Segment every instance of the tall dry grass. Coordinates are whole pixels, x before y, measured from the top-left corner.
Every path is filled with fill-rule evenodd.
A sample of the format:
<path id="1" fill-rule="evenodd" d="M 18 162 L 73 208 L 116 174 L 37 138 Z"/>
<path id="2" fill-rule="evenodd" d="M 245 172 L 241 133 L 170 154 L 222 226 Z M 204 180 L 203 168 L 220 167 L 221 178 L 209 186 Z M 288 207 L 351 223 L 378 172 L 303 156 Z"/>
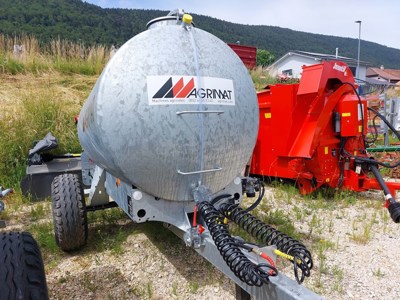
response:
<path id="1" fill-rule="evenodd" d="M 87 46 L 83 43 L 77 43 L 65 40 L 59 38 L 51 41 L 47 44 L 41 45 L 33 35 L 11 36 L 0 34 L 0 73 L 12 74 L 27 73 L 36 73 L 52 71 L 57 71 L 66 74 L 74 74 L 93 75 L 100 74 L 110 57 L 110 48 L 103 45 L 97 45 Z M 21 45 L 23 50 L 19 53 L 14 53 L 14 45 Z"/>
<path id="2" fill-rule="evenodd" d="M 271 72 L 266 68 L 261 66 L 257 66 L 256 68 L 250 70 L 249 72 L 252 79 L 255 87 L 257 91 L 261 91 L 261 90 L 265 89 L 266 86 L 279 83 L 291 84 L 300 82 L 299 81 L 299 80 L 295 78 L 289 78 L 288 80 L 282 81 L 276 76 L 271 75 Z"/>
<path id="3" fill-rule="evenodd" d="M 12 37 L 7 35 L 1 34 L 0 35 L 0 53 L 12 53 L 13 51 L 14 45 L 23 45 L 25 52 L 27 56 L 35 55 L 40 53 L 40 49 L 38 40 L 33 36 L 32 35 L 12 36 Z"/>

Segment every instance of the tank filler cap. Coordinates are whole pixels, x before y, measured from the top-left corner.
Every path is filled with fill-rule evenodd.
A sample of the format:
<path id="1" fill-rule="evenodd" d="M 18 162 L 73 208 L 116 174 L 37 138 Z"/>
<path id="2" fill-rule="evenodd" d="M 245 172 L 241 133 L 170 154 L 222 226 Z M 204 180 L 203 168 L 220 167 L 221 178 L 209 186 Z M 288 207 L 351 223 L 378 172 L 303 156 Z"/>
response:
<path id="1" fill-rule="evenodd" d="M 184 14 L 182 18 L 182 21 L 188 25 L 192 25 L 191 24 L 193 20 L 193 17 L 189 14 Z"/>

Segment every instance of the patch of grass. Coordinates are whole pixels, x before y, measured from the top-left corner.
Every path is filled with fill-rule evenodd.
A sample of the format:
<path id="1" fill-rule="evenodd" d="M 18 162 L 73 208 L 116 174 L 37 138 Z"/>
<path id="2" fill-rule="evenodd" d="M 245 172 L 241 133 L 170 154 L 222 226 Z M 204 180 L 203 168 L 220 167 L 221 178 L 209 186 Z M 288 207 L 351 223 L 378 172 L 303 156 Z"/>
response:
<path id="1" fill-rule="evenodd" d="M 196 281 L 190 281 L 189 284 L 189 291 L 194 294 L 197 293 L 197 292 L 199 288 L 199 283 Z"/>
<path id="2" fill-rule="evenodd" d="M 0 71 L 5 72 L 3 73 L 8 73 L 13 75 L 21 73 L 25 73 L 25 65 L 22 63 L 12 58 L 8 57 L 7 58 L 4 54 L 0 56 Z"/>
<path id="3" fill-rule="evenodd" d="M 356 243 L 364 245 L 366 244 L 371 240 L 373 236 L 372 227 L 372 223 L 365 223 L 365 222 L 360 226 L 362 226 L 361 230 L 358 230 L 356 223 L 356 221 L 353 221 L 352 232 L 350 239 L 354 241 Z"/>
<path id="4" fill-rule="evenodd" d="M 146 293 L 143 287 L 137 287 L 135 286 L 131 288 L 131 293 L 136 296 L 140 298 L 138 299 L 143 299 L 145 297 Z"/>
<path id="5" fill-rule="evenodd" d="M 287 215 L 284 211 L 280 209 L 276 209 L 276 210 L 268 212 L 264 218 L 263 219 L 263 220 L 265 223 L 278 226 L 287 224 L 290 220 Z"/>
<path id="6" fill-rule="evenodd" d="M 175 280 L 172 285 L 172 293 L 174 296 L 178 296 L 178 284 Z"/>
<path id="7" fill-rule="evenodd" d="M 150 281 L 148 281 L 147 286 L 147 292 L 148 298 L 152 299 L 151 298 L 153 297 L 154 291 L 154 287 L 152 282 Z"/>
<path id="8" fill-rule="evenodd" d="M 376 211 L 372 214 L 370 222 L 372 224 L 379 224 L 379 222 L 377 218 L 377 213 Z"/>
<path id="9" fill-rule="evenodd" d="M 335 201 L 333 198 L 325 197 L 326 193 L 328 193 L 329 189 L 321 189 L 321 190 L 309 195 L 304 196 L 304 203 L 308 209 L 312 210 L 313 212 L 319 210 L 332 210 L 336 209 L 338 205 L 338 201 Z"/>
<path id="10" fill-rule="evenodd" d="M 84 273 L 82 280 L 82 282 L 84 289 L 88 290 L 92 292 L 95 292 L 97 290 L 97 286 L 96 285 L 93 281 L 92 279 L 93 279 L 88 273 Z"/>
<path id="11" fill-rule="evenodd" d="M 316 272 L 316 284 L 317 288 L 324 288 L 323 282 L 322 279 L 322 274 L 327 274 L 330 272 L 326 263 L 326 259 L 327 259 L 325 254 L 328 249 L 332 249 L 334 246 L 334 244 L 328 241 L 324 240 L 318 240 L 320 241 L 316 241 L 316 246 L 315 244 L 318 260 L 318 271 L 320 272 Z"/>
<path id="12" fill-rule="evenodd" d="M 46 257 L 52 255 L 59 255 L 63 252 L 58 248 L 54 237 L 53 224 L 50 222 L 46 222 L 44 223 L 33 223 L 29 228 L 29 230 L 32 234 L 38 243 L 41 249 L 43 256 Z"/>
<path id="13" fill-rule="evenodd" d="M 383 278 L 385 275 L 379 267 L 378 269 L 377 269 L 373 271 L 373 275 L 379 278 Z"/>
<path id="14" fill-rule="evenodd" d="M 11 217 L 11 215 L 8 209 L 6 209 L 6 206 L 3 211 L 0 212 L 0 221 L 5 221 L 10 219 Z M 4 202 L 2 200 L 3 205 L 5 206 Z"/>
<path id="15" fill-rule="evenodd" d="M 335 244 L 329 241 L 325 240 L 318 240 L 316 246 L 317 254 L 319 261 L 319 271 L 324 274 L 326 274 L 328 273 L 328 269 L 326 265 L 326 257 L 325 252 L 329 249 L 333 249 L 335 246 Z"/>
<path id="16" fill-rule="evenodd" d="M 91 223 L 99 223 L 102 225 L 114 225 L 118 224 L 119 221 L 124 220 L 129 220 L 128 216 L 125 213 L 122 209 L 118 208 L 110 208 L 112 209 L 101 210 L 95 211 L 88 214 L 88 222 Z"/>
<path id="17" fill-rule="evenodd" d="M 385 233 L 387 232 L 389 223 L 391 220 L 389 212 L 387 210 L 381 209 L 379 212 L 381 219 L 383 223 L 383 232 Z"/>
<path id="18" fill-rule="evenodd" d="M 2 213 L 6 213 L 5 214 L 9 220 L 14 219 L 18 219 L 22 216 L 21 213 L 22 209 L 23 211 L 23 206 L 28 204 L 31 202 L 29 197 L 25 197 L 19 192 L 17 191 L 12 194 L 7 195 L 6 198 L 2 200 L 5 204 L 5 211 Z"/>
<path id="19" fill-rule="evenodd" d="M 111 282 L 122 276 L 122 272 L 121 274 L 120 270 L 116 269 L 117 270 L 114 270 L 107 274 L 107 280 Z"/>
<path id="20" fill-rule="evenodd" d="M 333 233 L 334 231 L 334 227 L 333 214 L 330 214 L 328 226 L 328 231 L 329 233 Z"/>
<path id="21" fill-rule="evenodd" d="M 321 233 L 321 229 L 320 224 L 321 226 L 321 221 L 317 216 L 315 213 L 313 213 L 312 218 L 309 224 L 309 228 L 308 237 L 309 239 L 316 230 L 319 234 Z"/>
<path id="22" fill-rule="evenodd" d="M 68 279 L 66 277 L 62 277 L 60 278 L 59 278 L 58 282 L 61 284 L 68 282 Z"/>
<path id="23" fill-rule="evenodd" d="M 335 192 L 334 198 L 335 200 L 339 200 L 345 204 L 345 206 L 347 206 L 354 205 L 357 201 L 357 194 L 354 192 L 346 190 L 339 190 L 336 194 Z"/>
<path id="24" fill-rule="evenodd" d="M 284 210 L 276 209 L 278 210 L 271 211 L 269 212 L 260 219 L 265 223 L 269 225 L 273 225 L 280 231 L 295 239 L 300 239 L 301 235 L 297 232 L 292 221 L 289 217 L 288 212 L 282 211 Z"/>
<path id="25" fill-rule="evenodd" d="M 50 206 L 46 203 L 40 202 L 42 203 L 38 203 L 32 206 L 31 205 L 30 216 L 30 220 L 32 221 L 36 221 L 41 219 L 47 216 L 50 210 Z"/>
<path id="26" fill-rule="evenodd" d="M 140 225 L 139 231 L 144 233 L 153 243 L 161 252 L 166 251 L 170 251 L 175 248 L 179 245 L 182 245 L 182 240 L 176 236 L 173 232 L 164 227 L 161 223 L 157 222 L 149 222 Z"/>
<path id="27" fill-rule="evenodd" d="M 107 251 L 111 251 L 112 254 L 117 255 L 122 254 L 124 251 L 123 243 L 124 243 L 129 235 L 132 234 L 135 229 L 131 226 L 111 225 L 104 226 L 96 225 L 96 230 L 89 233 L 89 237 L 88 246 L 85 251 L 91 251 L 95 250 L 97 252 Z"/>
<path id="28" fill-rule="evenodd" d="M 298 206 L 294 206 L 293 210 L 295 214 L 296 218 L 296 220 L 300 221 L 301 220 L 304 218 L 304 213 L 303 209 L 299 208 Z"/>
<path id="29" fill-rule="evenodd" d="M 139 231 L 136 225 L 132 223 L 122 209 L 118 208 L 112 208 L 110 209 L 95 211 L 88 214 L 89 232 L 89 237 L 88 244 L 84 251 L 94 252 L 109 251 L 114 255 L 118 255 L 124 253 L 124 247 L 123 245 L 129 235 Z"/>
<path id="30" fill-rule="evenodd" d="M 344 292 L 343 287 L 344 271 L 339 267 L 338 266 L 334 266 L 332 271 L 334 279 L 333 280 L 332 291 L 337 292 L 341 294 Z"/>
<path id="31" fill-rule="evenodd" d="M 101 63 L 78 59 L 70 60 L 60 59 L 62 60 L 56 60 L 53 65 L 54 69 L 65 75 L 75 74 L 90 75 L 95 75 L 100 74 L 103 68 L 104 67 L 102 63 Z"/>
<path id="32" fill-rule="evenodd" d="M 383 197 L 382 195 L 382 199 L 369 199 L 363 202 L 366 204 L 364 204 L 366 208 L 371 208 L 379 210 L 380 209 L 384 207 L 384 204 Z"/>
<path id="33" fill-rule="evenodd" d="M 270 183 L 277 188 L 275 189 L 274 193 L 276 198 L 279 199 L 285 200 L 288 205 L 292 204 L 292 199 L 299 195 L 299 191 L 296 185 L 296 183 L 291 181 L 283 182 L 277 180 Z"/>

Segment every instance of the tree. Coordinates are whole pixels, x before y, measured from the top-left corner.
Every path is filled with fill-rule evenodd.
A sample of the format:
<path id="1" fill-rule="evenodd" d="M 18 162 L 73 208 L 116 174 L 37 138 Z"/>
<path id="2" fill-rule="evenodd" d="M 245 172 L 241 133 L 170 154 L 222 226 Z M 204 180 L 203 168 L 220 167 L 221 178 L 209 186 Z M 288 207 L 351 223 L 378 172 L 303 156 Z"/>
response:
<path id="1" fill-rule="evenodd" d="M 269 65 L 275 60 L 275 56 L 268 51 L 263 49 L 257 49 L 257 66 L 260 66 L 265 67 Z"/>

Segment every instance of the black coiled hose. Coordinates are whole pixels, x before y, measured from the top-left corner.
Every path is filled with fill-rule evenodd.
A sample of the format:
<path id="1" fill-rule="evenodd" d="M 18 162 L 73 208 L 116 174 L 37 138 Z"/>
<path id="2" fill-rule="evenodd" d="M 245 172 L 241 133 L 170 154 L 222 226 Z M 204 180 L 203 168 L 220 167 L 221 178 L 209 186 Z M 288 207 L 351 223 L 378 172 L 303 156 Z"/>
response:
<path id="1" fill-rule="evenodd" d="M 310 270 L 312 269 L 313 265 L 311 254 L 303 244 L 263 222 L 244 210 L 236 204 L 225 203 L 220 206 L 220 210 L 223 215 L 235 223 L 254 237 L 264 244 L 269 245 L 275 245 L 277 249 L 293 257 L 294 270 L 294 274 L 298 283 L 302 283 L 306 277 L 310 277 Z"/>
<path id="2" fill-rule="evenodd" d="M 224 260 L 235 275 L 242 281 L 251 286 L 262 286 L 263 283 L 269 283 L 269 276 L 276 276 L 278 272 L 277 272 L 276 268 L 268 264 L 260 264 L 256 265 L 249 260 L 242 252 L 238 246 L 234 238 L 231 237 L 228 231 L 227 225 L 223 224 L 221 215 L 214 207 L 211 203 L 205 201 L 198 204 L 198 210 L 206 224 L 216 246 Z"/>

